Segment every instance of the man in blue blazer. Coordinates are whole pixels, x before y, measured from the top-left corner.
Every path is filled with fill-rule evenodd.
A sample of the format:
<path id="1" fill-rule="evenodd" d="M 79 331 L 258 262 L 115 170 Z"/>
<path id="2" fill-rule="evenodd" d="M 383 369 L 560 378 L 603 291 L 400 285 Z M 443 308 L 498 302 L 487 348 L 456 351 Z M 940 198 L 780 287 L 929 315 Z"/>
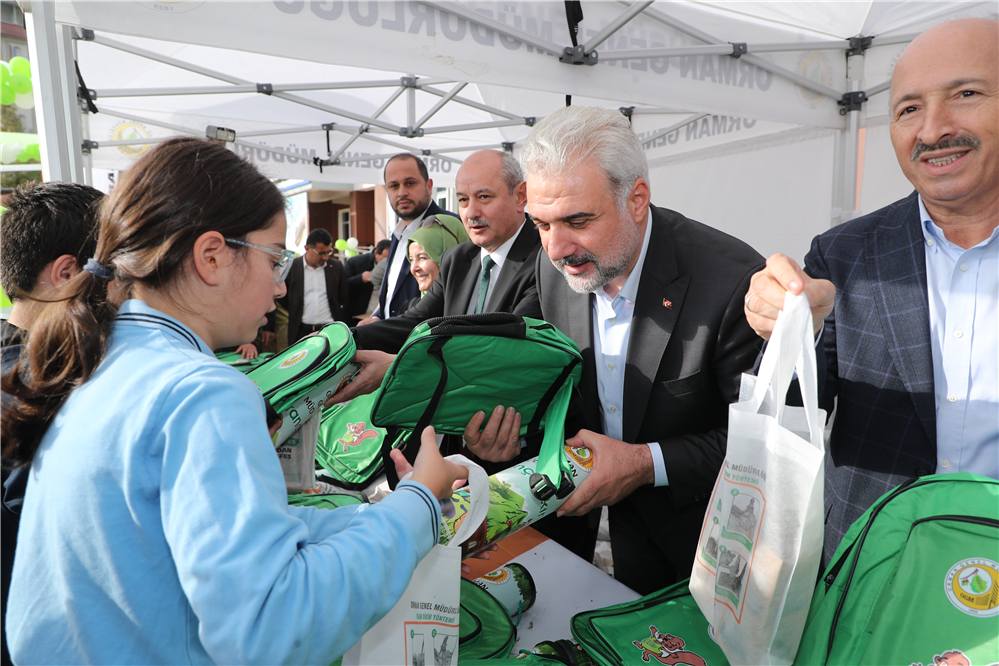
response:
<path id="1" fill-rule="evenodd" d="M 909 45 L 895 66 L 890 93 L 890 133 L 900 166 L 917 191 L 892 205 L 818 235 L 806 257 L 804 271 L 783 255 L 774 255 L 752 281 L 745 302 L 747 320 L 760 336 L 768 339 L 786 291 L 806 292 L 812 307 L 818 354 L 820 404 L 829 412 L 838 398 L 826 464 L 826 522 L 824 556 L 828 562 L 848 527 L 883 494 L 911 477 L 937 473 L 968 471 L 999 478 L 999 204 L 999 24 L 995 20 L 965 19 L 941 24 L 924 32 Z"/>
<path id="2" fill-rule="evenodd" d="M 397 315 L 401 306 L 419 295 L 419 288 L 415 278 L 410 273 L 410 264 L 406 254 L 409 236 L 417 229 L 425 217 L 440 214 L 450 215 L 457 218 L 457 214 L 444 210 L 433 201 L 433 182 L 423 161 L 411 153 L 401 153 L 389 159 L 384 170 L 385 185 L 390 204 L 400 219 L 400 224 L 392 235 L 386 272 L 380 291 L 378 309 L 369 317 L 358 324 L 365 325 Z"/>

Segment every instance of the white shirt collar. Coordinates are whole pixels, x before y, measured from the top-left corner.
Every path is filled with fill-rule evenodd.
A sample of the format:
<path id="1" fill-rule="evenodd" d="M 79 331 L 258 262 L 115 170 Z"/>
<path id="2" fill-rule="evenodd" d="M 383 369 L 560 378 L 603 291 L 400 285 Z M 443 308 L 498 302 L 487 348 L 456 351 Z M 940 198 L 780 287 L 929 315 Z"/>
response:
<path id="1" fill-rule="evenodd" d="M 495 250 L 490 253 L 484 248 L 480 248 L 480 262 L 486 256 L 490 256 L 497 268 L 501 269 L 510 250 L 523 229 L 524 224 L 526 224 L 526 217 L 525 220 L 511 237 Z"/>

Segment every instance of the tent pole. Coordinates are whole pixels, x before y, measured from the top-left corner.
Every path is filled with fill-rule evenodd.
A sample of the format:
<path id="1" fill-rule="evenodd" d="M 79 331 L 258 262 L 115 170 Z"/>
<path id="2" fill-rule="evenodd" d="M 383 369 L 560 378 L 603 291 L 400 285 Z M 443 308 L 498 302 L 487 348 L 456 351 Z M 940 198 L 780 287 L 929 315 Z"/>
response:
<path id="1" fill-rule="evenodd" d="M 54 1 L 23 2 L 25 14 L 36 106 L 36 118 L 40 143 L 43 180 L 84 183 L 82 151 L 73 50 L 73 28 L 56 24 L 54 17 Z"/>
<path id="2" fill-rule="evenodd" d="M 582 49 L 584 54 L 590 54 L 613 34 L 652 4 L 654 0 L 645 0 L 633 4 L 622 14 L 606 26 L 595 36 L 583 45 Z"/>
<path id="3" fill-rule="evenodd" d="M 843 222 L 848 221 L 858 214 L 857 196 L 857 186 L 858 160 L 862 157 L 858 154 L 859 148 L 859 133 L 863 110 L 862 105 L 858 105 L 847 112 L 846 142 L 844 146 L 843 196 L 841 205 Z M 864 65 L 865 57 L 862 52 L 849 55 L 847 59 L 847 73 L 849 92 L 855 92 L 862 90 Z"/>
<path id="4" fill-rule="evenodd" d="M 353 132 L 351 136 L 336 152 L 328 158 L 334 164 L 347 149 L 351 145 L 363 134 L 368 131 L 369 125 L 361 125 Z M 400 86 L 388 98 L 373 115 L 376 119 L 393 103 L 398 99 L 407 88 Z"/>

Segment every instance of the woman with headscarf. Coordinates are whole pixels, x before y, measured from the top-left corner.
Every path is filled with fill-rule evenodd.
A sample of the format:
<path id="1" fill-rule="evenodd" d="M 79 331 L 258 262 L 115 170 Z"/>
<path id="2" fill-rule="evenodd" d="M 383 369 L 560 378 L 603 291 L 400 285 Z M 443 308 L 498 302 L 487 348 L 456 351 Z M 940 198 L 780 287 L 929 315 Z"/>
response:
<path id="1" fill-rule="evenodd" d="M 457 218 L 447 215 L 434 215 L 425 219 L 419 228 L 409 238 L 407 249 L 410 265 L 410 271 L 419 284 L 421 295 L 411 300 L 400 309 L 400 315 L 414 305 L 429 290 L 440 271 L 440 264 L 442 256 L 447 249 L 470 240 L 462 222 Z"/>

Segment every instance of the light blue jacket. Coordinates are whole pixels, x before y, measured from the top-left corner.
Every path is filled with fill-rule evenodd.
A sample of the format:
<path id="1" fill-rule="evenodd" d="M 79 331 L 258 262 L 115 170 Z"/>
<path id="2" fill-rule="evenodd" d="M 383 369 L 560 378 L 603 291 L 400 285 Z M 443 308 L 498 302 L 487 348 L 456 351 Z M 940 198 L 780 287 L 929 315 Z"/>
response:
<path id="1" fill-rule="evenodd" d="M 406 587 L 417 563 L 437 542 L 440 506 L 426 487 L 407 481 L 381 503 L 330 511 L 288 506 L 282 470 L 266 431 L 263 398 L 249 379 L 215 359 L 204 343 L 186 326 L 134 299 L 121 308 L 106 357 L 89 381 L 71 394 L 47 432 L 32 465 L 24 504 L 7 614 L 8 643 L 15 663 L 224 664 L 331 663 L 392 607 Z"/>

